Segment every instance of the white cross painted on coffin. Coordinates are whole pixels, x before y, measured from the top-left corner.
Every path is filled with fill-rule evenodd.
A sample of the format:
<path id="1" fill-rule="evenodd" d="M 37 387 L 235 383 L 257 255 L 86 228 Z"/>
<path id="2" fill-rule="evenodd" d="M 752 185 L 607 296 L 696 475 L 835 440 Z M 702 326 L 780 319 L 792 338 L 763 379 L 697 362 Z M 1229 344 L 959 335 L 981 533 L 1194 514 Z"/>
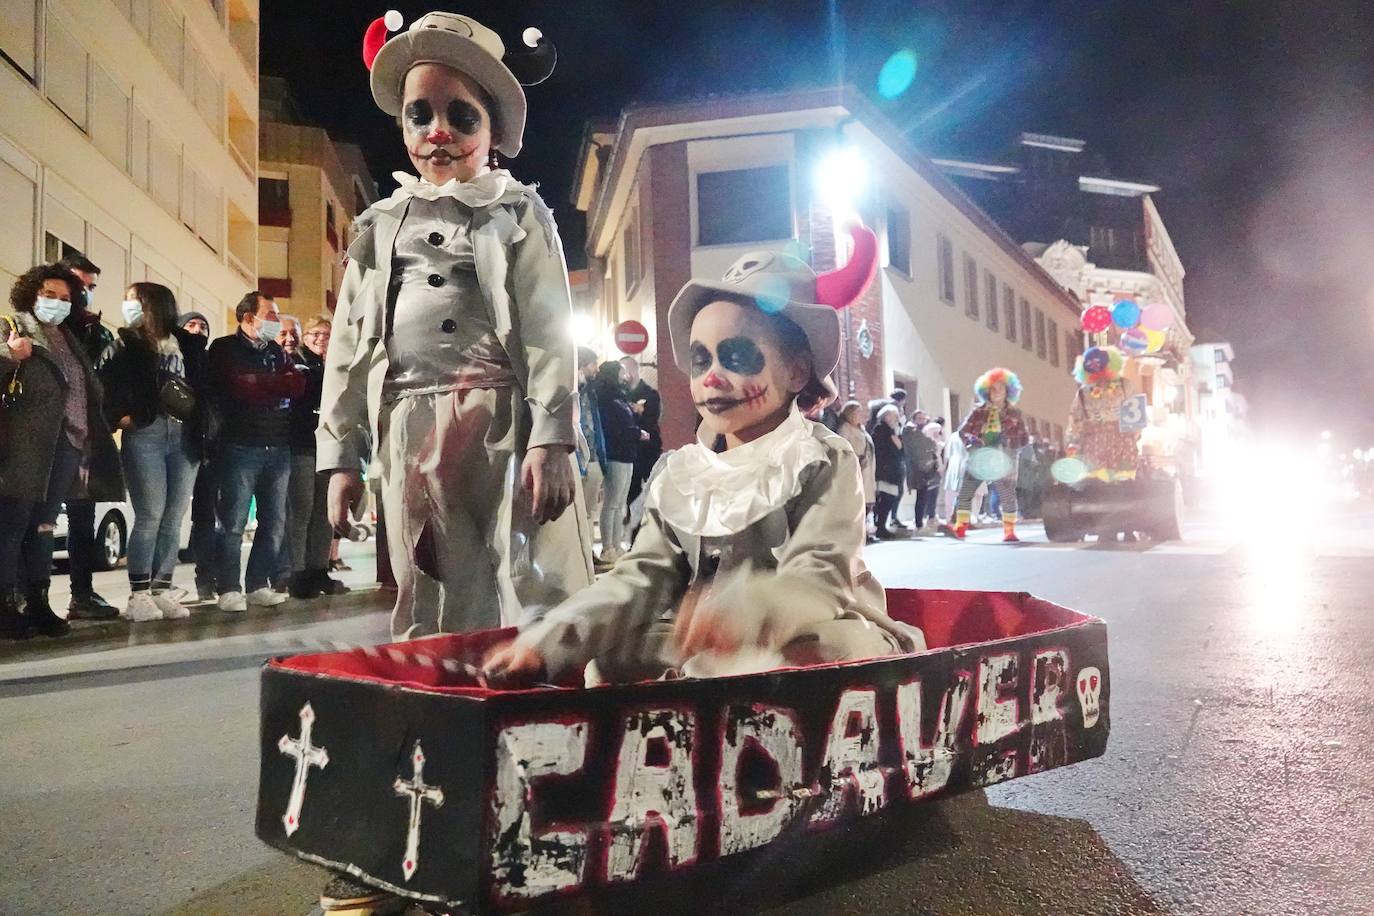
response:
<path id="1" fill-rule="evenodd" d="M 404 876 L 408 881 L 417 870 L 422 808 L 424 802 L 428 802 L 437 808 L 442 807 L 444 800 L 444 794 L 441 788 L 428 786 L 423 779 L 423 770 L 425 758 L 420 742 L 416 741 L 412 755 L 413 779 L 409 781 L 397 778 L 394 783 L 394 791 L 399 796 L 409 798 L 409 819 L 406 850 L 403 865 Z"/>
<path id="2" fill-rule="evenodd" d="M 304 798 L 308 769 L 313 766 L 323 769 L 330 762 L 325 748 L 314 746 L 311 742 L 311 734 L 315 717 L 312 706 L 307 702 L 300 711 L 301 734 L 299 739 L 293 739 L 284 734 L 279 740 L 279 751 L 296 760 L 296 769 L 287 808 L 282 818 L 287 836 L 291 835 L 300 827 L 300 816 Z"/>

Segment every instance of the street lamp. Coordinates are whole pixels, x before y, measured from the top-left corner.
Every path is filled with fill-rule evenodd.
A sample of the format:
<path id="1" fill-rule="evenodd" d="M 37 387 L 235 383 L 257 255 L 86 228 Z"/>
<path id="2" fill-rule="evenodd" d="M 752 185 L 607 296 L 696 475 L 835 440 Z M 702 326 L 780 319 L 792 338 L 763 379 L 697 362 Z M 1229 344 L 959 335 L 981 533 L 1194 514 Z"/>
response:
<path id="1" fill-rule="evenodd" d="M 835 215 L 851 215 L 855 213 L 857 203 L 867 189 L 869 168 L 867 161 L 856 147 L 845 145 L 835 149 L 822 158 L 816 170 L 814 184 L 820 198 Z"/>

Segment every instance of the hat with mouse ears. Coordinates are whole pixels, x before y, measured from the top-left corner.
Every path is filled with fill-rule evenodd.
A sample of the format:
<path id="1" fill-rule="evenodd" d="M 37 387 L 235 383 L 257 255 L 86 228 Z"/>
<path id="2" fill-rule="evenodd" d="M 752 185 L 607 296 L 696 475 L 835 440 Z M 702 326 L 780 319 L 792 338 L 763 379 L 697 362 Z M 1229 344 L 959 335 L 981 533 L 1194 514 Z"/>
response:
<path id="1" fill-rule="evenodd" d="M 697 313 L 709 303 L 722 300 L 754 305 L 767 314 L 788 318 L 804 332 L 811 352 L 815 378 L 823 380 L 837 368 L 840 350 L 840 313 L 859 299 L 877 274 L 878 240 L 873 232 L 855 221 L 848 227 L 854 250 L 848 262 L 838 269 L 818 274 L 802 260 L 782 252 L 756 251 L 740 257 L 719 282 L 689 281 L 670 304 L 667 315 L 674 359 L 680 369 L 690 372 L 690 341 L 692 324 Z"/>
<path id="2" fill-rule="evenodd" d="M 413 67 L 425 63 L 443 64 L 468 76 L 488 92 L 497 110 L 491 113 L 501 128 L 498 151 L 513 158 L 521 149 L 528 104 L 522 87 L 539 84 L 550 76 L 558 59 L 555 47 L 537 28 L 527 28 L 521 38 L 531 51 L 508 53 L 498 34 L 470 17 L 448 12 L 430 12 L 415 21 L 402 33 L 403 16 L 393 9 L 371 23 L 363 36 L 363 61 L 370 71 L 371 90 L 376 103 L 387 114 L 397 116 L 402 111 L 404 78 Z M 388 32 L 398 32 L 388 40 Z"/>

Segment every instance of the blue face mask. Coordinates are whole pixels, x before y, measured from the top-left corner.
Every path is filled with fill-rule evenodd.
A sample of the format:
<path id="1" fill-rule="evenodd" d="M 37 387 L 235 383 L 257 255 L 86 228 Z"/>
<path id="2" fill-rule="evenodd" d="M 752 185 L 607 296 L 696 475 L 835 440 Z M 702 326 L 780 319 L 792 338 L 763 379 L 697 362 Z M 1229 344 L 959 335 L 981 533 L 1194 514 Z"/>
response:
<path id="1" fill-rule="evenodd" d="M 34 311 L 35 316 L 42 322 L 48 324 L 59 324 L 67 318 L 71 310 L 71 306 L 69 302 L 54 298 L 38 297 L 35 302 Z"/>
<path id="2" fill-rule="evenodd" d="M 143 308 L 142 303 L 138 300 L 124 300 L 121 304 L 121 311 L 126 325 L 132 326 L 136 322 L 141 319 L 143 312 Z"/>

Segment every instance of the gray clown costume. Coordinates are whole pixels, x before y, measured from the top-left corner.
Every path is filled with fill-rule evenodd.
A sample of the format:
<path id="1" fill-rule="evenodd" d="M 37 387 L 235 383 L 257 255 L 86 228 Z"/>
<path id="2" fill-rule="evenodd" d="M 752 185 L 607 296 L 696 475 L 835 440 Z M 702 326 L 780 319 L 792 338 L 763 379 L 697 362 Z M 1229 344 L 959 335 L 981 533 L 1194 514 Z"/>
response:
<path id="1" fill-rule="evenodd" d="M 451 181 L 440 187 L 398 172 L 399 190 L 357 218 L 326 363 L 317 440 L 318 470 L 355 469 L 371 454 L 369 480 L 379 493 L 385 514 L 389 554 L 399 590 L 391 624 L 397 639 L 518 624 L 531 609 L 553 605 L 592 582 L 590 535 L 577 498 L 557 520 L 540 526 L 518 478 L 528 448 L 576 445 L 576 380 L 567 271 L 552 213 L 535 192 L 501 169 L 489 169 L 467 182 Z M 496 34 L 467 17 L 431 12 L 383 46 L 372 69 L 373 95 L 387 113 L 399 111 L 401 82 L 411 66 L 433 60 L 472 76 L 490 93 L 500 114 L 503 152 L 519 152 L 525 113 L 523 91 L 503 62 L 504 48 Z"/>
<path id="2" fill-rule="evenodd" d="M 781 667 L 870 658 L 925 649 L 922 631 L 887 616 L 884 591 L 863 562 L 865 504 L 858 459 L 844 438 L 805 418 L 795 402 L 787 419 L 772 432 L 724 452 L 704 437 L 664 457 L 648 484 L 643 526 L 631 549 L 609 573 L 522 632 L 516 641 L 539 652 L 551 677 L 562 679 L 589 662 L 588 682 L 652 679 L 674 671 L 690 676 L 720 676 Z M 780 313 L 802 328 L 811 347 L 817 379 L 829 376 L 838 361 L 840 324 L 836 308 L 852 303 L 871 279 L 877 241 L 865 230 L 856 230 L 856 254 L 847 268 L 819 277 L 798 259 L 765 251 L 743 256 L 719 283 L 689 282 L 670 306 L 668 318 L 676 363 L 687 372 L 692 321 L 700 309 L 718 298 L 751 303 L 789 291 Z M 689 603 L 709 599 L 729 609 L 747 648 L 730 654 L 707 652 L 681 658 L 673 639 L 674 621 Z"/>

